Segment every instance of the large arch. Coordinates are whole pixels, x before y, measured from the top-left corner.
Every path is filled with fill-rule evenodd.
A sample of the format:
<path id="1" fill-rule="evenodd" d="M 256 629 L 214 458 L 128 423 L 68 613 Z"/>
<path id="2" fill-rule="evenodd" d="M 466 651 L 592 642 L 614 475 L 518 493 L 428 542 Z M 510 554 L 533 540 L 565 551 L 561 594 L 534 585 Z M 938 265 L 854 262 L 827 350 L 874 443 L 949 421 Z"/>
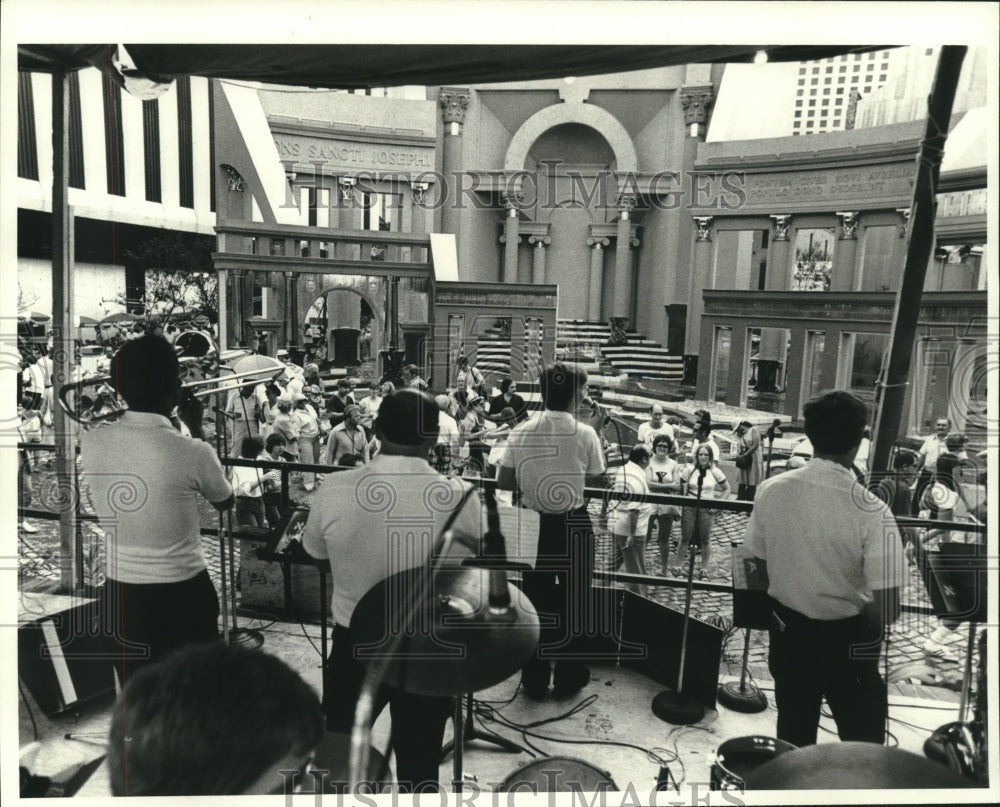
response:
<path id="1" fill-rule="evenodd" d="M 566 104 L 557 104 L 544 108 L 529 118 L 517 131 L 509 144 L 504 161 L 504 171 L 510 173 L 522 170 L 531 147 L 538 137 L 546 131 L 561 124 L 578 123 L 594 129 L 606 139 L 615 156 L 617 172 L 637 172 L 637 156 L 630 137 L 622 124 L 611 114 L 602 108 L 584 103 Z"/>
<path id="2" fill-rule="evenodd" d="M 355 286 L 339 283 L 336 283 L 322 287 L 311 294 L 309 303 L 302 310 L 307 313 L 318 300 L 333 292 L 344 291 L 353 293 L 366 302 L 374 316 L 371 331 L 372 340 L 371 347 L 371 356 L 377 358 L 379 350 L 383 349 L 383 344 L 387 344 L 387 337 L 381 324 L 385 321 L 385 308 L 384 303 L 377 303 L 373 296 Z M 323 334 L 325 340 L 329 340 L 329 331 Z"/>

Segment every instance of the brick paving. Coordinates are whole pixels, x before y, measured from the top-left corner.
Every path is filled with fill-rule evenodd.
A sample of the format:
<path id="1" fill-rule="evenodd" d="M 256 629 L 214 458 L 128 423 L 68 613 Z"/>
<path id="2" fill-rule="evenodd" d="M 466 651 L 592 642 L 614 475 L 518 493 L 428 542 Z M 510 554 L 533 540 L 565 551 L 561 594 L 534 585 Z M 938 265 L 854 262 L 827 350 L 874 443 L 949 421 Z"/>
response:
<path id="1" fill-rule="evenodd" d="M 889 681 L 957 690 L 961 688 L 962 669 L 967 633 L 964 626 L 952 634 L 943 656 L 931 656 L 920 646 L 938 623 L 935 617 L 905 613 L 893 629 L 888 651 Z M 34 534 L 19 533 L 19 584 L 22 590 L 54 590 L 59 584 L 58 522 L 34 518 L 38 532 Z M 743 632 L 731 628 L 732 609 L 729 593 L 696 591 L 692 595 L 692 616 L 718 625 L 726 631 L 723 660 L 729 674 L 739 674 L 743 648 Z M 721 512 L 717 515 L 711 538 L 712 558 L 704 579 L 718 583 L 731 584 L 730 549 L 732 542 L 742 540 L 747 517 L 744 513 Z M 85 582 L 99 584 L 103 579 L 101 535 L 90 523 L 83 527 L 85 551 Z M 595 567 L 606 571 L 611 558 L 612 544 L 606 525 L 602 528 L 599 503 L 591 502 L 593 522 L 598 526 L 595 550 Z M 765 631 L 752 631 L 749 662 L 752 675 L 759 679 L 770 678 L 767 669 L 767 637 Z M 649 585 L 648 596 L 655 601 L 678 610 L 684 607 L 683 588 Z M 220 584 L 220 563 L 219 540 L 214 536 L 203 536 L 203 545 L 210 574 L 218 588 Z M 911 579 L 904 601 L 919 605 L 929 605 L 923 583 L 915 567 L 910 567 Z M 646 565 L 649 575 L 663 575 L 655 537 L 646 547 Z M 206 503 L 202 504 L 202 526 L 214 528 L 218 526 L 218 514 Z M 315 493 L 307 493 L 293 477 L 290 497 L 306 505 Z M 40 468 L 35 477 L 37 489 L 52 474 Z M 679 519 L 674 525 L 672 538 L 680 537 Z M 239 564 L 239 546 L 235 550 L 235 563 Z"/>

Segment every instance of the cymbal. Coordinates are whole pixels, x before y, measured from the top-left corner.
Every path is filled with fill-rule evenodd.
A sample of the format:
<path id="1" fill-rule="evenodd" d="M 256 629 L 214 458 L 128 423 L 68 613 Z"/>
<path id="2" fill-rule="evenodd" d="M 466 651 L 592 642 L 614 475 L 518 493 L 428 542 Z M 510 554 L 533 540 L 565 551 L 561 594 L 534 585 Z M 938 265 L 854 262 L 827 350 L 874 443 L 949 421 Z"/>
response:
<path id="1" fill-rule="evenodd" d="M 789 751 L 767 762 L 745 776 L 746 790 L 845 789 L 912 789 L 977 787 L 976 783 L 939 763 L 900 749 L 861 742 L 842 742 L 817 744 Z"/>
<path id="2" fill-rule="evenodd" d="M 450 566 L 438 570 L 434 576 L 424 567 L 399 572 L 382 581 L 366 593 L 355 608 L 350 625 L 356 659 L 369 663 L 386 651 L 393 636 L 403 636 L 387 669 L 384 683 L 414 694 L 444 696 L 478 691 L 503 681 L 519 669 L 534 651 L 539 637 L 539 621 L 533 605 L 521 591 L 503 578 L 510 600 L 510 607 L 501 612 L 489 607 L 489 570 Z M 415 607 L 409 605 L 420 586 L 426 586 L 425 595 Z M 410 612 L 409 629 L 404 631 L 407 608 Z"/>

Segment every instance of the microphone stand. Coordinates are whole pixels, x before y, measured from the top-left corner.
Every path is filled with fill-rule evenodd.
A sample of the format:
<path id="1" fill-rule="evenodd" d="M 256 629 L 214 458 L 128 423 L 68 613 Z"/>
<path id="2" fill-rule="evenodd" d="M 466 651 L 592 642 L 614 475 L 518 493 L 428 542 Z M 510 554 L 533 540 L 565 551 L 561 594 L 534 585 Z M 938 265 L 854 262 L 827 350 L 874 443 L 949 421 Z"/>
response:
<path id="1" fill-rule="evenodd" d="M 692 592 L 695 548 L 694 539 L 688 547 L 689 555 L 685 605 L 680 656 L 676 690 L 666 689 L 654 697 L 651 708 L 655 715 L 666 722 L 676 725 L 689 725 L 700 722 L 706 713 L 703 705 L 683 692 L 683 684 Z M 694 512 L 694 521 L 693 538 L 700 542 L 699 519 L 705 470 L 703 467 L 699 472 Z"/>

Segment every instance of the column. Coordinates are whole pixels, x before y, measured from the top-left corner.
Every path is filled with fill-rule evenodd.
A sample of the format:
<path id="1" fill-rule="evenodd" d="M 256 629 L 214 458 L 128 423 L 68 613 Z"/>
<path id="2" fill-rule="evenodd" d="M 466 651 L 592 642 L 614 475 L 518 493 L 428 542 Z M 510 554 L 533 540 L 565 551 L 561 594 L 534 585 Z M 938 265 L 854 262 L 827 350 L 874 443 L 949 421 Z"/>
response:
<path id="1" fill-rule="evenodd" d="M 608 238 L 588 238 L 587 243 L 592 249 L 590 264 L 588 310 L 588 320 L 592 322 L 601 321 L 601 301 L 602 297 L 604 248 L 610 243 Z"/>
<path id="2" fill-rule="evenodd" d="M 857 251 L 857 231 L 859 220 L 859 214 L 856 210 L 852 212 L 837 212 L 836 214 L 840 220 L 839 237 L 835 250 L 833 271 L 830 290 L 835 292 L 848 291 L 853 291 L 856 272 L 855 264 Z"/>
<path id="3" fill-rule="evenodd" d="M 745 323 L 737 321 L 732 324 L 728 373 L 728 377 L 725 402 L 732 406 L 745 407 L 747 392 L 745 373 L 748 364 L 747 360 L 748 350 L 748 329 Z"/>
<path id="4" fill-rule="evenodd" d="M 539 236 L 531 235 L 528 240 L 530 244 L 534 245 L 532 267 L 532 283 L 535 285 L 541 285 L 545 283 L 545 247 L 552 242 L 550 236 Z"/>
<path id="5" fill-rule="evenodd" d="M 470 97 L 469 89 L 445 87 L 440 90 L 439 102 L 442 112 L 444 127 L 442 168 L 444 176 L 444 185 L 441 190 L 446 194 L 442 211 L 441 232 L 458 235 L 460 188 L 463 169 L 462 148 L 463 143 L 462 138 L 464 120 Z"/>
<path id="6" fill-rule="evenodd" d="M 624 320 L 623 327 L 627 327 L 631 312 L 632 278 L 631 239 L 631 212 L 636 202 L 634 195 L 622 193 L 617 202 L 619 212 L 616 243 L 614 295 L 612 305 L 612 316 Z"/>
<path id="7" fill-rule="evenodd" d="M 246 309 L 246 270 L 233 270 L 228 273 L 230 282 L 229 293 L 229 299 L 227 308 L 228 314 L 228 347 L 238 347 L 247 344 L 245 307 Z"/>
<path id="8" fill-rule="evenodd" d="M 519 192 L 503 194 L 503 201 L 506 212 L 504 227 L 504 234 L 499 238 L 504 245 L 504 261 L 502 273 L 502 283 L 517 283 L 518 255 L 518 249 L 520 241 L 519 228 L 519 209 L 524 200 L 524 194 Z"/>
<path id="9" fill-rule="evenodd" d="M 805 364 L 805 354 L 807 338 L 806 327 L 791 328 L 791 344 L 787 358 L 785 386 L 785 404 L 783 413 L 793 418 L 799 418 L 802 404 L 801 398 L 803 387 L 803 375 Z"/>
<path id="10" fill-rule="evenodd" d="M 709 234 L 712 217 L 695 217 L 695 253 L 688 280 L 688 305 L 684 360 L 684 377 L 681 384 L 693 387 L 699 377 L 699 365 L 700 336 L 698 328 L 703 309 L 702 293 L 705 281 L 711 269 L 711 251 Z M 693 84 L 680 89 L 680 104 L 683 111 L 686 136 L 684 142 L 684 171 L 690 171 L 694 168 L 698 144 L 704 141 L 711 110 L 714 103 L 714 87 L 710 84 Z M 706 76 L 700 71 L 690 71 L 691 81 L 701 81 Z M 681 234 L 686 233 L 688 226 L 686 217 L 681 217 Z M 703 229 L 700 219 L 708 222 Z M 709 361 L 712 353 L 705 353 Z"/>
<path id="11" fill-rule="evenodd" d="M 688 314 L 688 329 L 685 354 L 683 385 L 694 385 L 697 378 L 701 376 L 699 368 L 699 333 L 696 329 L 704 310 L 704 305 L 702 297 L 705 279 L 709 277 L 711 270 L 712 247 L 711 242 L 711 232 L 714 216 L 692 216 L 695 226 L 694 264 L 691 278 Z M 705 368 L 705 372 L 710 371 L 711 353 L 705 356 L 709 363 Z"/>
<path id="12" fill-rule="evenodd" d="M 761 344 L 757 364 L 757 383 L 755 388 L 758 393 L 772 393 L 778 390 L 778 379 L 782 361 L 784 362 L 788 336 L 784 329 L 764 328 L 761 333 Z M 765 282 L 766 291 L 786 291 L 789 284 L 789 257 L 791 244 L 788 236 L 792 215 L 770 215 L 773 222 L 772 249 Z"/>
<path id="13" fill-rule="evenodd" d="M 286 348 L 290 349 L 294 345 L 298 344 L 297 324 L 298 320 L 297 303 L 297 273 L 290 271 L 284 271 L 284 278 L 285 282 L 284 287 L 285 298 L 284 303 L 284 338 Z"/>

